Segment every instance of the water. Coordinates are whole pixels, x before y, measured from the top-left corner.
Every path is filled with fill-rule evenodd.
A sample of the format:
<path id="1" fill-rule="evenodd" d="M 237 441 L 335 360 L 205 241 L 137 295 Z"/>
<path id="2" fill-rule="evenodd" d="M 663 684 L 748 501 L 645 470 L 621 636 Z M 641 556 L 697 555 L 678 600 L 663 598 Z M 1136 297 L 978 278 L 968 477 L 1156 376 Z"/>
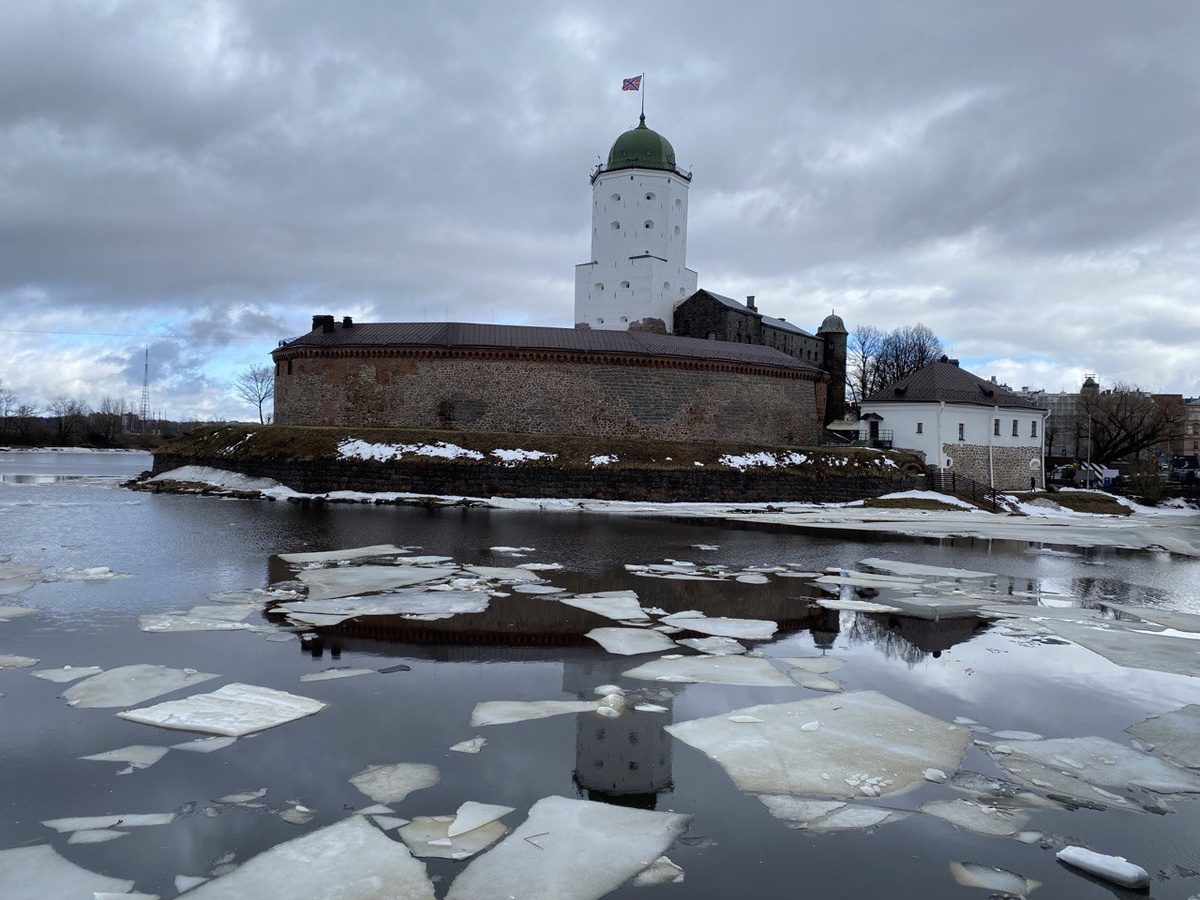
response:
<path id="1" fill-rule="evenodd" d="M 105 566 L 128 577 L 41 583 L 0 603 L 35 607 L 38 613 L 0 623 L 0 653 L 38 657 L 43 667 L 152 663 L 218 674 L 202 691 L 237 681 L 325 700 L 329 708 L 210 754 L 171 751 L 152 767 L 118 777 L 119 764 L 78 758 L 135 744 L 170 746 L 194 735 L 125 722 L 108 710 L 71 708 L 59 696 L 67 686 L 29 677 L 30 669 L 0 670 L 0 760 L 0 849 L 45 842 L 80 867 L 135 881 L 137 890 L 173 897 L 176 875 L 205 875 L 231 851 L 239 862 L 288 839 L 337 821 L 372 802 L 347 780 L 370 764 L 428 762 L 440 769 L 440 782 L 394 805 L 399 816 L 451 814 L 466 799 L 516 807 L 504 823 L 514 828 L 537 799 L 553 794 L 691 814 L 690 830 L 668 853 L 687 875 L 682 883 L 646 889 L 624 886 L 610 897 L 984 897 L 982 890 L 955 884 L 948 863 L 969 861 L 1007 868 L 1043 882 L 1040 896 L 1107 897 L 1116 891 L 1068 871 L 1039 845 L 971 834 L 922 813 L 874 831 L 816 834 L 787 827 L 702 753 L 662 732 L 661 727 L 750 705 L 826 697 L 807 689 L 637 682 L 621 674 L 649 657 L 613 657 L 581 635 L 614 622 L 537 597 L 498 598 L 484 615 L 424 623 L 391 620 L 313 641 L 276 641 L 251 633 L 148 634 L 137 630 L 138 615 L 191 608 L 215 592 L 261 587 L 295 575 L 276 554 L 391 543 L 471 564 L 561 563 L 546 579 L 573 592 L 632 588 L 645 606 L 777 620 L 781 628 L 758 648 L 770 656 L 836 655 L 847 663 L 831 675 L 849 690 L 872 689 L 942 719 L 966 716 L 995 729 L 1022 729 L 1053 737 L 1099 735 L 1127 745 L 1126 727 L 1200 698 L 1194 678 L 1116 666 L 1079 646 L 1015 639 L 979 618 L 935 623 L 894 616 L 814 611 L 807 601 L 819 593 L 808 581 L 771 577 L 769 584 L 689 583 L 636 577 L 624 566 L 679 559 L 738 568 L 789 563 L 814 572 L 875 556 L 996 573 L 1002 590 L 1064 592 L 1091 604 L 1118 601 L 1200 612 L 1200 563 L 1163 554 L 1089 551 L 1070 556 L 1029 553 L 1027 545 L 981 539 L 946 541 L 829 537 L 587 514 L 275 503 L 135 493 L 118 486 L 150 463 L 140 454 L 0 453 L 0 554 L 53 571 Z M 1027 829 L 1084 840 L 1096 849 L 1126 856 L 1156 875 L 1151 896 L 1182 899 L 1200 893 L 1200 802 L 1174 799 L 1167 816 L 1112 810 L 1035 810 Z M 475 703 L 486 700 L 594 699 L 595 686 L 614 682 L 670 708 L 667 714 L 629 712 L 615 720 L 584 713 L 479 729 L 468 725 Z M 137 828 L 109 843 L 74 844 L 39 822 L 55 817 L 177 811 L 183 812 L 171 825 Z M 866 802 L 909 811 L 928 800 L 969 796 L 939 784 Z M 389 673 L 303 684 L 299 676 L 337 666 L 387 669 Z M 464 862 L 425 860 L 441 897 Z M 970 748 L 961 768 L 995 777 L 1004 774 L 982 750 Z M 222 795 L 267 788 L 261 809 L 214 803 Z M 308 824 L 290 824 L 278 816 L 293 800 L 315 811 Z M 479 755 L 448 752 L 450 745 L 480 734 L 488 741 Z M 488 549 L 499 545 L 537 548 L 522 558 Z M 297 886 L 281 877 L 281 897 Z"/>

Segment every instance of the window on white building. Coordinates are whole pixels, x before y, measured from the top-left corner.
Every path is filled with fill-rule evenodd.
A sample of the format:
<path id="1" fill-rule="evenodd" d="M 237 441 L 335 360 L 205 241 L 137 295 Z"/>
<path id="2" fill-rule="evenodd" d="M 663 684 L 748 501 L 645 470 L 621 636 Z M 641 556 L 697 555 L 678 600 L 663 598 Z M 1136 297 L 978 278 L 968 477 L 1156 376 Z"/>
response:
<path id="1" fill-rule="evenodd" d="M 1030 436 L 1035 439 L 1038 435 L 1037 430 L 1037 420 L 1033 420 L 1031 423 L 1031 431 Z"/>
<path id="2" fill-rule="evenodd" d="M 923 422 L 916 422 L 916 434 L 923 434 Z"/>
<path id="3" fill-rule="evenodd" d="M 613 231 L 620 231 L 621 227 L 620 223 L 616 221 L 613 221 L 610 226 Z"/>
<path id="4" fill-rule="evenodd" d="M 1012 437 L 1019 437 L 1019 420 L 1015 419 L 1012 422 Z"/>
<path id="5" fill-rule="evenodd" d="M 645 195 L 645 200 L 652 201 L 656 199 L 656 195 L 652 192 L 647 192 Z"/>
<path id="6" fill-rule="evenodd" d="M 643 225 L 644 229 L 651 229 L 655 226 L 652 220 L 646 220 Z"/>
<path id="7" fill-rule="evenodd" d="M 962 441 L 965 440 L 965 423 L 958 423 L 958 440 Z"/>
<path id="8" fill-rule="evenodd" d="M 1001 432 L 1000 430 L 1001 424 L 999 419 L 994 419 L 994 435 L 999 436 Z"/>
<path id="9" fill-rule="evenodd" d="M 611 198 L 613 202 L 620 202 L 622 196 L 618 193 L 614 193 Z"/>
<path id="10" fill-rule="evenodd" d="M 603 283 L 596 283 L 593 288 L 597 291 L 603 291 L 604 287 Z"/>
<path id="11" fill-rule="evenodd" d="M 624 281 L 620 282 L 620 287 L 624 289 L 626 289 L 630 288 L 630 282 L 628 281 Z"/>

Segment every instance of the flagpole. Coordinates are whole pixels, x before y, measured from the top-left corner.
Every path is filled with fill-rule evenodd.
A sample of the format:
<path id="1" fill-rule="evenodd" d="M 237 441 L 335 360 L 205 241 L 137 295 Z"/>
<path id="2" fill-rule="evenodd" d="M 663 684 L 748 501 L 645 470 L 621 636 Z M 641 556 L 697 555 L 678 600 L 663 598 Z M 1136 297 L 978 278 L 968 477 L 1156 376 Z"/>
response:
<path id="1" fill-rule="evenodd" d="M 641 89 L 639 92 L 641 96 L 641 117 L 644 121 L 644 111 L 645 103 L 644 105 L 645 91 L 645 75 L 643 71 L 641 78 Z"/>

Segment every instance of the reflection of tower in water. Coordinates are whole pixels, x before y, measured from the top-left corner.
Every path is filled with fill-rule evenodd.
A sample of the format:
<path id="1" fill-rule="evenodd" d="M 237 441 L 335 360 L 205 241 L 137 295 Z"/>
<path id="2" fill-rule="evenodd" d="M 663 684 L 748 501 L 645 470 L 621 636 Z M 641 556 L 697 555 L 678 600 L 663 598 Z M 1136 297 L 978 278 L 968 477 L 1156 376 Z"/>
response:
<path id="1" fill-rule="evenodd" d="M 658 793 L 671 788 L 672 776 L 670 736 L 663 729 L 672 722 L 671 713 L 640 712 L 633 709 L 632 705 L 615 718 L 607 718 L 591 713 L 578 714 L 576 728 L 576 764 L 574 779 L 580 790 L 586 792 L 588 799 L 647 809 L 655 809 Z M 637 664 L 628 658 L 568 658 L 563 661 L 563 690 L 584 699 L 598 699 L 594 689 L 600 685 L 617 683 L 623 671 Z M 652 702 L 671 708 L 669 692 L 663 691 L 664 700 L 655 696 Z"/>

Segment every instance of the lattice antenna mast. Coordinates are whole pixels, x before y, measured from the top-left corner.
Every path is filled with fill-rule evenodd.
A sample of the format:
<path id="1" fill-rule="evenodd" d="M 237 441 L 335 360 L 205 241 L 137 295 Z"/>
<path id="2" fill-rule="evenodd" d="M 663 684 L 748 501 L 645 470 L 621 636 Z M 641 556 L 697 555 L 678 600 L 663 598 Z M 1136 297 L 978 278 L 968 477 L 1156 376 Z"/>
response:
<path id="1" fill-rule="evenodd" d="M 149 404 L 148 347 L 145 351 L 144 374 L 141 398 L 140 409 L 141 429 L 143 434 L 147 434 L 147 423 L 149 411 Z"/>

